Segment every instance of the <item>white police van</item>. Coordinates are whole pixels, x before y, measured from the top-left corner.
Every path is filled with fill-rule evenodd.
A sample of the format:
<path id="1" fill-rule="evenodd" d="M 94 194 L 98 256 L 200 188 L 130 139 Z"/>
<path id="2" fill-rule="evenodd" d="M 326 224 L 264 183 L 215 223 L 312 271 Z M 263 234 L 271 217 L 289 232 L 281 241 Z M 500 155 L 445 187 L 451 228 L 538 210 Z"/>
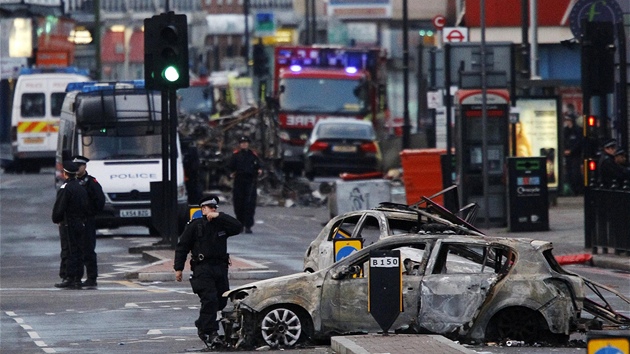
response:
<path id="1" fill-rule="evenodd" d="M 146 91 L 143 80 L 114 82 L 81 82 L 68 84 L 67 94 L 62 106 L 56 157 L 56 183 L 60 186 L 62 177 L 61 170 L 62 162 L 74 155 L 82 155 L 89 159 L 87 171 L 101 184 L 106 198 L 105 208 L 96 218 L 97 228 L 115 228 L 121 226 L 143 225 L 148 227 L 152 235 L 157 233 L 151 222 L 151 182 L 158 182 L 163 180 L 162 159 L 162 135 L 161 94 L 157 91 Z M 188 218 L 187 195 L 184 182 L 183 160 L 177 136 L 177 158 L 176 162 L 178 229 L 182 230 Z"/>
<path id="2" fill-rule="evenodd" d="M 66 93 L 65 89 L 70 82 L 89 81 L 88 70 L 71 67 L 62 68 L 22 68 L 16 83 L 13 99 L 11 118 L 11 137 L 13 161 L 10 165 L 12 169 L 20 171 L 38 172 L 43 164 L 50 163 L 51 167 L 54 160 L 57 142 L 59 119 L 62 103 Z"/>

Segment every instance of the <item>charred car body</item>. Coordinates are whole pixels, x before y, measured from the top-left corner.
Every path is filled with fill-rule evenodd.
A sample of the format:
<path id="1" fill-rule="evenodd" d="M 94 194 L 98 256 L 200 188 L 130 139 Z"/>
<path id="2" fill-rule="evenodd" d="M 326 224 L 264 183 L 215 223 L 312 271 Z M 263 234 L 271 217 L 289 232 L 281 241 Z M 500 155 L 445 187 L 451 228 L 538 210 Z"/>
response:
<path id="1" fill-rule="evenodd" d="M 426 209 L 416 208 L 394 203 L 381 203 L 378 207 L 366 210 L 353 211 L 335 217 L 330 220 L 318 235 L 310 244 L 304 255 L 304 271 L 311 272 L 328 267 L 335 261 L 333 241 L 342 237 L 360 239 L 364 247 L 382 239 L 391 236 L 421 231 L 428 232 L 438 232 L 446 230 L 473 235 L 483 235 L 466 221 L 443 209 L 438 209 L 442 214 L 450 216 L 452 220 L 448 220 L 433 212 L 432 206 Z"/>
<path id="2" fill-rule="evenodd" d="M 333 335 L 378 332 L 382 330 L 368 311 L 369 254 L 375 250 L 400 250 L 401 260 L 403 310 L 391 328 L 400 333 L 432 333 L 467 342 L 500 341 L 504 340 L 566 342 L 572 332 L 602 327 L 602 321 L 612 325 L 630 325 L 630 319 L 614 311 L 602 293 L 611 292 L 629 305 L 630 300 L 611 289 L 564 270 L 557 262 L 552 253 L 553 245 L 549 242 L 530 239 L 490 237 L 466 228 L 466 222 L 443 210 L 437 215 L 427 210 L 417 209 L 418 227 L 413 233 L 396 234 L 395 228 L 378 228 L 377 241 L 335 262 L 332 254 L 326 254 L 331 260 L 327 265 L 312 273 L 306 272 L 255 282 L 230 290 L 224 294 L 233 304 L 222 313 L 227 345 L 237 348 L 247 348 L 265 344 L 274 347 L 292 347 L 302 342 L 328 340 Z M 342 217 L 331 220 L 321 233 L 319 248 L 328 242 L 326 236 L 342 224 Z M 383 223 L 388 223 L 396 213 L 380 210 L 381 214 L 372 214 Z M 364 211 L 349 213 L 353 217 L 362 220 L 371 213 Z M 359 221 L 351 236 L 359 236 L 362 229 Z M 600 302 L 586 297 L 596 294 Z M 426 217 L 422 223 L 419 217 Z"/>

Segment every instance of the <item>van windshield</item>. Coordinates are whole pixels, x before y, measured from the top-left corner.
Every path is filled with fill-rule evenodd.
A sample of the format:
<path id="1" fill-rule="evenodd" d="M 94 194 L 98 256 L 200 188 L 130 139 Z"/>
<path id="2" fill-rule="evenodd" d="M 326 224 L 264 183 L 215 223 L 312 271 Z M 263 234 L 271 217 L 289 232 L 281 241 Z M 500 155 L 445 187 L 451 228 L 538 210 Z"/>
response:
<path id="1" fill-rule="evenodd" d="M 145 158 L 161 158 L 161 135 L 123 136 L 82 136 L 83 151 L 83 155 L 92 160 L 134 159 Z"/>
<path id="2" fill-rule="evenodd" d="M 280 98 L 280 106 L 282 110 L 289 111 L 329 113 L 355 113 L 364 111 L 368 107 L 366 86 L 359 80 L 335 79 L 286 78 L 281 83 L 283 89 Z"/>

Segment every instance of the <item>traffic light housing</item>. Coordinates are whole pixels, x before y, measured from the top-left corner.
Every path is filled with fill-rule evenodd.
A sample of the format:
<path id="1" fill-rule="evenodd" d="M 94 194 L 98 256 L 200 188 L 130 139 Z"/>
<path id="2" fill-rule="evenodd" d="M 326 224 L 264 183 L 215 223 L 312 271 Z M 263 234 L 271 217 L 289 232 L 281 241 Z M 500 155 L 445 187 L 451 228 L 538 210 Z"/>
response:
<path id="1" fill-rule="evenodd" d="M 596 187 L 596 184 L 597 163 L 596 159 L 592 158 L 588 158 L 584 160 L 584 186 Z"/>
<path id="2" fill-rule="evenodd" d="M 614 91 L 615 76 L 614 71 L 614 57 L 616 49 L 614 42 L 615 38 L 614 30 L 614 26 L 612 22 L 592 22 L 584 20 L 583 25 L 584 31 L 581 39 L 582 45 L 582 51 L 581 56 L 582 64 L 581 68 L 582 80 L 582 88 L 585 95 L 603 95 L 611 93 Z"/>
<path id="3" fill-rule="evenodd" d="M 144 50 L 145 85 L 147 89 L 161 90 L 172 89 L 172 90 L 189 87 L 188 44 L 187 21 L 186 15 L 167 12 L 144 20 Z"/>
<path id="4" fill-rule="evenodd" d="M 599 127 L 598 116 L 592 115 L 584 116 L 583 125 L 583 133 L 585 140 L 585 157 L 593 157 L 597 154 L 599 146 Z"/>
<path id="5" fill-rule="evenodd" d="M 258 43 L 253 46 L 253 72 L 255 76 L 261 77 L 269 74 L 269 59 L 266 52 L 263 43 Z"/>

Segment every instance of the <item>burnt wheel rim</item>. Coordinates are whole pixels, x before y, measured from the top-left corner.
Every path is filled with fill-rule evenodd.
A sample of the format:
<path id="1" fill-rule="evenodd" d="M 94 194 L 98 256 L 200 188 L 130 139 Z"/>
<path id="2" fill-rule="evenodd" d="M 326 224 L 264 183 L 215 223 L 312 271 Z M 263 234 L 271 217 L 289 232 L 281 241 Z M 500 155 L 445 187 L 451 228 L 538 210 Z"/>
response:
<path id="1" fill-rule="evenodd" d="M 298 315 L 289 309 L 280 308 L 269 311 L 262 320 L 261 325 L 261 331 L 262 337 L 267 344 L 271 346 L 294 346 L 298 341 L 302 332 L 302 324 Z"/>
<path id="2" fill-rule="evenodd" d="M 508 339 L 526 341 L 530 341 L 538 337 L 540 323 L 535 312 L 527 309 L 511 309 L 504 312 L 498 319 L 496 324 L 498 339 L 506 340 Z"/>

